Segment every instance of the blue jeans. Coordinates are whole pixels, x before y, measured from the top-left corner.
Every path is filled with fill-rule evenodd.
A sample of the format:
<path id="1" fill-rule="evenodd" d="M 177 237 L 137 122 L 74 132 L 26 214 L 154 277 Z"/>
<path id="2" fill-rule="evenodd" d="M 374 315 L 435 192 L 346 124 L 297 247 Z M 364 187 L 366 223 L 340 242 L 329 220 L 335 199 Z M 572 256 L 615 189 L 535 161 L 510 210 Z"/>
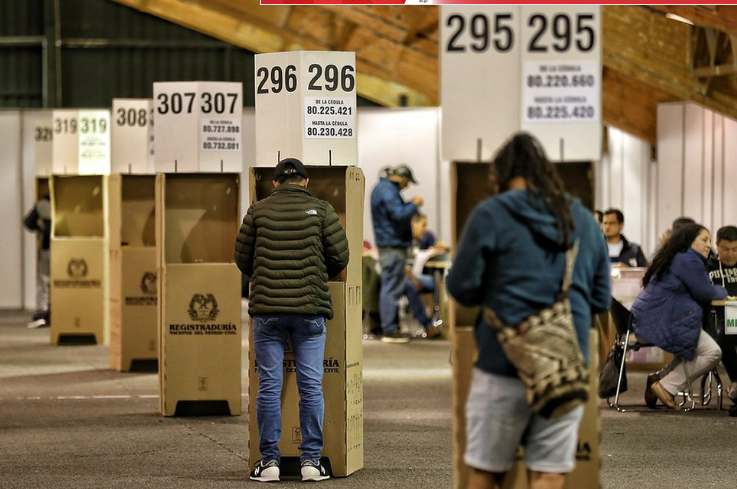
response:
<path id="1" fill-rule="evenodd" d="M 419 290 L 410 278 L 405 278 L 405 291 L 409 304 L 411 310 L 414 316 L 422 325 L 426 329 L 430 328 L 431 324 L 431 320 L 427 315 L 426 309 L 420 297 L 420 292 L 433 292 L 435 288 L 434 278 L 430 275 L 420 275 L 415 277 L 420 283 L 421 288 Z"/>
<path id="2" fill-rule="evenodd" d="M 299 412 L 302 443 L 299 447 L 302 453 L 301 460 L 319 460 L 323 445 L 323 433 L 324 401 L 322 389 L 324 351 L 326 335 L 325 318 L 321 316 L 311 316 L 280 314 L 281 315 L 253 316 L 253 338 L 259 383 L 259 389 L 256 401 L 257 418 L 259 431 L 259 447 L 263 461 L 280 460 L 281 455 L 278 446 L 281 435 L 281 394 L 283 383 L 283 371 L 284 351 L 289 336 L 294 351 L 298 390 L 300 395 Z"/>
<path id="3" fill-rule="evenodd" d="M 404 282 L 405 276 L 406 250 L 399 248 L 385 248 L 379 247 L 379 258 L 381 269 L 381 286 L 379 299 L 381 327 L 384 334 L 392 334 L 397 333 L 399 329 L 398 318 L 398 303 L 405 291 L 405 286 Z"/>

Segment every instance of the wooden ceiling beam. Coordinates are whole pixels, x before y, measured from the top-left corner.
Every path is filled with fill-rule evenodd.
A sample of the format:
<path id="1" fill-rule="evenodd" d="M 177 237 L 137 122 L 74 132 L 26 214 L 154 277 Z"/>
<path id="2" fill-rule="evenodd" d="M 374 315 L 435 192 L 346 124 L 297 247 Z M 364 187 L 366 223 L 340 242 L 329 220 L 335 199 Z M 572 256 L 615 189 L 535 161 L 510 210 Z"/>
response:
<path id="1" fill-rule="evenodd" d="M 737 106 L 734 92 L 727 94 L 728 86 L 711 81 L 706 85 L 692 75 L 692 55 L 690 46 L 691 26 L 664 18 L 647 10 L 624 6 L 605 6 L 603 18 L 604 33 L 603 54 L 603 63 L 606 68 L 612 69 L 651 87 L 674 96 L 678 100 L 690 100 L 723 114 L 737 119 Z"/>
<path id="2" fill-rule="evenodd" d="M 705 6 L 693 5 L 649 5 L 644 7 L 649 10 L 659 12 L 663 15 L 670 13 L 677 15 L 691 21 L 700 26 L 713 27 L 725 32 L 737 32 L 737 10 L 734 6 L 718 5 Z M 675 20 L 667 19 L 670 22 L 678 22 Z"/>
<path id="3" fill-rule="evenodd" d="M 437 105 L 439 80 L 438 29 L 438 6 L 333 5 L 261 6 L 258 0 L 113 0 L 142 11 L 150 13 L 258 53 L 303 49 L 356 51 L 357 91 L 361 96 L 390 107 L 397 106 L 403 99 L 410 106 Z M 602 59 L 604 67 L 602 105 L 603 121 L 655 144 L 656 103 L 677 100 L 690 100 L 737 119 L 737 69 L 733 69 L 737 51 L 737 8 L 725 6 L 606 6 L 602 7 L 603 42 Z M 664 18 L 666 13 L 681 15 L 708 29 L 714 29 L 723 34 L 694 40 L 691 26 Z"/>

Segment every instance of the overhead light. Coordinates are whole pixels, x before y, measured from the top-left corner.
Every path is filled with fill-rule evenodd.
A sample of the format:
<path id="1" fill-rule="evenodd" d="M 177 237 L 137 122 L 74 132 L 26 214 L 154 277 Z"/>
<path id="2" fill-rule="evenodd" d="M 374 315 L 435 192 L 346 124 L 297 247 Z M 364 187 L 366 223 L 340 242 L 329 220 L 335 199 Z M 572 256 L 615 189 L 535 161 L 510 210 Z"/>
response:
<path id="1" fill-rule="evenodd" d="M 694 25 L 694 23 L 690 20 L 676 14 L 670 13 L 668 13 L 664 16 L 668 19 L 674 20 L 685 23 L 690 25 Z"/>

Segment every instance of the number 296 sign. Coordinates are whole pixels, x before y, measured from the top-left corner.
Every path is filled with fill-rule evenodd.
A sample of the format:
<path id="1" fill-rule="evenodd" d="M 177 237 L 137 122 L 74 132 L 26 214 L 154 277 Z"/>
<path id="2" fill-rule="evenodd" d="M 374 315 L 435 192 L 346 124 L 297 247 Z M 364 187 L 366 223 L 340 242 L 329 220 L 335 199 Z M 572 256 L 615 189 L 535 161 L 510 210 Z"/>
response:
<path id="1" fill-rule="evenodd" d="M 301 53 L 278 53 L 266 56 L 261 55 L 257 58 L 256 77 L 256 90 L 257 104 L 273 104 L 277 100 L 286 101 L 290 104 L 296 103 L 296 99 L 290 100 L 292 96 L 298 98 L 301 109 L 299 114 L 303 127 L 302 136 L 306 139 L 356 139 L 356 111 L 355 96 L 356 82 L 355 57 L 354 53 L 332 52 L 303 52 Z"/>

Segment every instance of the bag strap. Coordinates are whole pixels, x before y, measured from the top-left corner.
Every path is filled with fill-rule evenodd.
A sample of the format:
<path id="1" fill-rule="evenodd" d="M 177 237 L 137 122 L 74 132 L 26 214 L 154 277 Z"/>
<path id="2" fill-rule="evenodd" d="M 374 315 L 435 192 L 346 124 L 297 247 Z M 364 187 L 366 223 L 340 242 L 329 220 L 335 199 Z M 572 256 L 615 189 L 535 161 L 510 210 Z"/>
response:
<path id="1" fill-rule="evenodd" d="M 567 250 L 566 255 L 566 263 L 564 276 L 562 284 L 561 293 L 567 296 L 570 286 L 572 279 L 573 271 L 579 247 L 579 240 L 576 240 L 572 246 Z"/>
<path id="2" fill-rule="evenodd" d="M 568 296 L 568 291 L 569 291 L 576 259 L 579 247 L 579 242 L 577 239 L 572 246 L 566 251 L 566 261 L 564 274 L 561 289 L 557 297 L 556 302 L 563 300 Z M 487 322 L 493 329 L 498 330 L 502 329 L 506 327 L 498 317 L 493 309 L 487 305 L 482 305 L 482 312 Z"/>

